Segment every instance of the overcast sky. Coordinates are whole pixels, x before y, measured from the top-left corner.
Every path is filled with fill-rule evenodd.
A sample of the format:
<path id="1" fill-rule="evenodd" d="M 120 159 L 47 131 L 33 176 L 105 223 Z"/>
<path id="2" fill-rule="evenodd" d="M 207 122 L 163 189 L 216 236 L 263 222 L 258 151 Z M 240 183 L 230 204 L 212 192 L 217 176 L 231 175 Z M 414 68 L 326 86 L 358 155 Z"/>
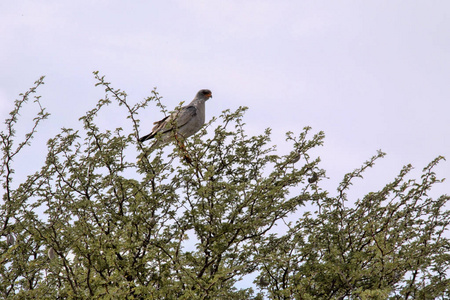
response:
<path id="1" fill-rule="evenodd" d="M 52 115 L 38 133 L 35 140 L 37 149 L 58 132 L 60 127 L 77 127 L 77 119 L 103 96 L 102 90 L 94 87 L 93 71 L 98 70 L 116 87 L 126 91 L 131 102 L 142 101 L 155 86 L 170 109 L 182 101 L 190 101 L 200 88 L 210 88 L 213 92 L 214 98 L 207 103 L 207 119 L 219 115 L 222 110 L 243 105 L 250 107 L 245 119 L 250 134 L 260 133 L 267 127 L 273 128 L 273 139 L 281 153 L 290 152 L 289 145 L 283 143 L 285 131 L 300 132 L 304 126 L 313 126 L 313 133 L 322 130 L 326 135 L 325 146 L 315 152 L 321 157 L 333 188 L 346 172 L 352 171 L 381 148 L 389 155 L 377 164 L 355 188 L 365 192 L 380 188 L 397 174 L 403 165 L 412 163 L 419 171 L 438 154 L 450 158 L 450 1 L 200 1 L 4 1 L 0 3 L 0 116 L 5 118 L 18 94 L 26 91 L 39 76 L 46 75 L 45 84 L 39 91 L 43 103 Z M 36 164 L 36 152 L 29 152 L 17 162 L 18 172 L 34 171 L 41 163 Z M 144 128 L 162 116 L 157 110 L 149 109 L 141 124 Z M 437 170 L 441 177 L 450 177 L 450 162 L 445 162 Z M 112 116 L 104 121 L 112 129 L 122 121 Z M 447 181 L 437 189 L 439 193 L 449 193 Z"/>

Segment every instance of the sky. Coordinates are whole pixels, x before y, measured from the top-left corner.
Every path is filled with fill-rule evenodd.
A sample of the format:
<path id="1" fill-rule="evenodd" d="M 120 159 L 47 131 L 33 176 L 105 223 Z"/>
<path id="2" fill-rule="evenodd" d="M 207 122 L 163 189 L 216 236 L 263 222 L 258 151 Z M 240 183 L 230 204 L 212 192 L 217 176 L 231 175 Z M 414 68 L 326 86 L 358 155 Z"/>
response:
<path id="1" fill-rule="evenodd" d="M 410 163 L 416 168 L 411 176 L 419 178 L 421 169 L 439 154 L 450 159 L 450 1 L 274 1 L 256 0 L 125 1 L 45 1 L 0 1 L 0 117 L 5 118 L 18 94 L 26 91 L 40 76 L 45 75 L 45 84 L 38 92 L 44 105 L 52 115 L 38 131 L 32 147 L 15 163 L 18 176 L 39 169 L 43 160 L 38 159 L 47 139 L 58 133 L 61 127 L 77 127 L 79 118 L 105 93 L 95 85 L 92 72 L 98 70 L 115 87 L 126 91 L 130 102 L 135 103 L 150 95 L 155 86 L 169 109 L 183 101 L 190 101 L 201 87 L 211 89 L 214 97 L 207 104 L 207 120 L 225 110 L 249 106 L 245 119 L 249 134 L 260 134 L 268 127 L 272 128 L 273 140 L 281 154 L 289 153 L 291 146 L 285 142 L 285 131 L 298 133 L 306 126 L 312 126 L 312 132 L 325 131 L 325 145 L 316 151 L 329 178 L 323 182 L 334 190 L 344 175 L 358 167 L 380 149 L 388 155 L 353 186 L 357 196 L 379 189 L 394 178 L 403 166 Z M 162 117 L 158 110 L 148 109 L 148 115 L 141 115 L 143 129 Z M 436 170 L 439 177 L 450 178 L 450 161 L 441 164 Z M 114 129 L 121 121 L 112 114 L 102 120 L 105 126 Z M 435 194 L 448 193 L 450 185 L 446 182 L 435 188 Z"/>

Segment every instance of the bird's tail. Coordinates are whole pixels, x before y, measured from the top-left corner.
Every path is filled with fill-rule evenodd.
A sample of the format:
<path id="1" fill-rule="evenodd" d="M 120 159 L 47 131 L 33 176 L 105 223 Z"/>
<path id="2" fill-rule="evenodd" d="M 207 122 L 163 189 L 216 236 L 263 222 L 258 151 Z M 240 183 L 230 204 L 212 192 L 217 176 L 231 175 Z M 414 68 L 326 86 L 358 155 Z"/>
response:
<path id="1" fill-rule="evenodd" d="M 139 142 L 141 142 L 141 143 L 147 140 L 151 139 L 156 135 L 153 132 L 151 133 L 139 138 Z"/>

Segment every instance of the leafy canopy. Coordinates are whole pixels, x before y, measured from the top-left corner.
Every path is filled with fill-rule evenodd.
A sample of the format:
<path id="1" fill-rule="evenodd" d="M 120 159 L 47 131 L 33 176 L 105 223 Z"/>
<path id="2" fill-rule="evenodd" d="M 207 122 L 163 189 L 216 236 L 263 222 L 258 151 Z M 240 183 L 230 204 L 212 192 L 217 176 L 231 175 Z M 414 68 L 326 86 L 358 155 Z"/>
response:
<path id="1" fill-rule="evenodd" d="M 157 91 L 140 103 L 130 105 L 126 93 L 115 88 L 96 72 L 97 85 L 105 88 L 106 96 L 80 119 L 82 126 L 80 130 L 63 128 L 60 133 L 48 141 L 48 150 L 44 165 L 16 187 L 12 184 L 15 164 L 23 148 L 28 146 L 38 127 L 49 114 L 41 107 L 39 95 L 33 98 L 38 110 L 31 128 L 24 138 L 17 137 L 15 129 L 19 125 L 20 112 L 43 81 L 42 77 L 16 102 L 1 133 L 2 164 L 0 171 L 3 194 L 0 210 L 1 241 L 0 246 L 0 296 L 5 299 L 43 298 L 60 299 L 400 299 L 450 299 L 448 227 L 450 220 L 447 194 L 433 199 L 428 194 L 433 185 L 441 182 L 432 170 L 444 157 L 438 157 L 425 167 L 419 180 L 406 178 L 412 166 L 405 166 L 395 178 L 379 191 L 369 193 L 361 199 L 346 199 L 351 183 L 385 154 L 380 151 L 358 169 L 345 175 L 336 192 L 324 191 L 320 186 L 326 174 L 319 166 L 320 158 L 311 156 L 311 150 L 323 144 L 323 132 L 312 135 L 308 126 L 299 134 L 287 133 L 286 140 L 292 147 L 292 153 L 280 156 L 270 141 L 270 128 L 256 136 L 246 136 L 243 117 L 247 108 L 241 107 L 234 111 L 226 110 L 217 118 L 213 118 L 198 134 L 186 141 L 184 148 L 178 140 L 162 150 L 151 151 L 149 146 L 137 142 L 140 125 L 138 114 L 152 104 L 167 113 Z M 96 120 L 106 107 L 112 105 L 128 116 L 129 129 L 102 130 Z M 236 283 L 249 273 L 256 277 L 255 284 L 237 288 Z M 298 211 L 305 204 L 309 208 L 305 214 Z"/>

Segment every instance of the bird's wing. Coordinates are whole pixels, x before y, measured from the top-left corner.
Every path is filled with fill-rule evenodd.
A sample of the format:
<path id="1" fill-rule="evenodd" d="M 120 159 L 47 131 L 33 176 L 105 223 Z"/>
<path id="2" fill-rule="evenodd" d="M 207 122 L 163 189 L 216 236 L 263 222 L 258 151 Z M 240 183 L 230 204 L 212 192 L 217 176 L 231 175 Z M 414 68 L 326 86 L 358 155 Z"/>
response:
<path id="1" fill-rule="evenodd" d="M 192 106 L 187 106 L 182 108 L 178 113 L 176 120 L 177 127 L 180 128 L 190 121 L 193 118 L 197 115 L 197 107 L 190 105 Z"/>
<path id="2" fill-rule="evenodd" d="M 159 121 L 154 123 L 155 127 L 151 131 L 156 134 L 158 132 L 166 133 L 173 130 L 173 126 L 176 124 L 177 128 L 184 126 L 188 122 L 194 117 L 196 116 L 197 112 L 197 108 L 194 106 L 181 107 L 180 111 L 173 112 L 172 114 Z"/>
<path id="3" fill-rule="evenodd" d="M 170 116 L 167 116 L 161 120 L 153 123 L 155 125 L 152 129 L 153 134 L 154 133 L 159 131 L 160 130 L 164 128 L 167 123 L 167 120 L 173 115 L 168 115 Z"/>
<path id="4" fill-rule="evenodd" d="M 180 128 L 188 123 L 191 119 L 197 115 L 197 108 L 191 105 L 189 106 L 183 107 L 178 111 L 172 113 L 171 115 L 167 116 L 161 120 L 153 123 L 155 125 L 153 128 L 151 133 L 147 135 L 140 138 L 139 141 L 142 142 L 146 140 L 150 139 L 156 136 L 160 132 L 163 134 L 172 131 L 175 123 L 178 129 Z"/>

